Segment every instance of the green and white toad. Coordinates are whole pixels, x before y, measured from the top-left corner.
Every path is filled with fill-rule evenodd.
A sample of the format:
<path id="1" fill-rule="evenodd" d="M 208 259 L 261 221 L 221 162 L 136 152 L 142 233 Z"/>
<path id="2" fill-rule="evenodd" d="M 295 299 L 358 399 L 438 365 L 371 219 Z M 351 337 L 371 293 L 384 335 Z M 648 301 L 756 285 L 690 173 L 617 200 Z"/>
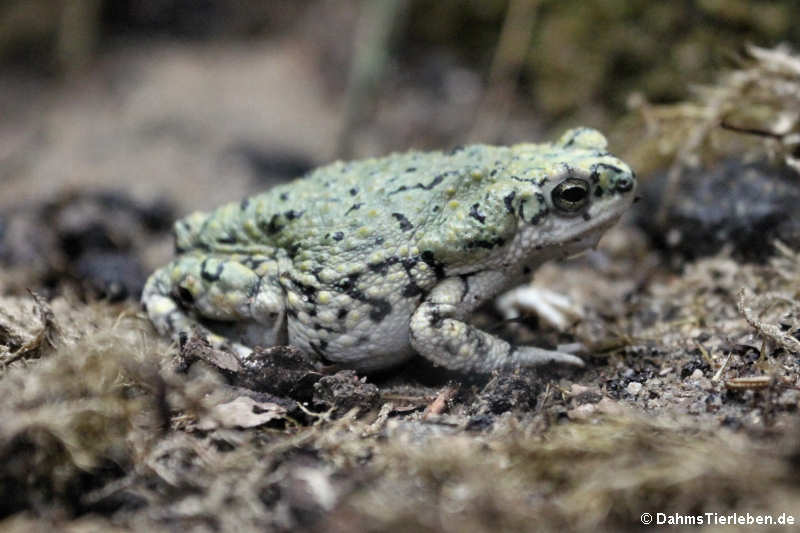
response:
<path id="1" fill-rule="evenodd" d="M 531 272 L 546 260 L 570 256 L 595 245 L 604 231 L 615 223 L 632 202 L 636 177 L 627 165 L 606 151 L 606 139 L 596 130 L 581 128 L 568 131 L 556 142 L 505 147 L 473 145 L 446 152 L 411 152 L 351 162 L 334 162 L 295 181 L 208 213 L 194 213 L 175 224 L 177 258 L 150 276 L 142 295 L 143 305 L 158 330 L 176 338 L 195 329 L 216 346 L 228 346 L 245 358 L 253 347 L 290 343 L 317 360 L 334 362 L 365 371 L 382 369 L 406 360 L 415 352 L 442 366 L 463 371 L 480 371 L 553 362 L 583 364 L 573 355 L 525 346 L 515 346 L 466 323 L 469 313 L 497 294 L 529 279 Z"/>

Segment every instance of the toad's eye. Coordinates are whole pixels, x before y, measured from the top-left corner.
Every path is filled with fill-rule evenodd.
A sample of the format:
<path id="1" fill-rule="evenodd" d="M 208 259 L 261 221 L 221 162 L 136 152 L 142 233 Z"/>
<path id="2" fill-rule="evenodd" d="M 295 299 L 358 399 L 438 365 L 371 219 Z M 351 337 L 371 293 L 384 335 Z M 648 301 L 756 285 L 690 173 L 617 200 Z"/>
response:
<path id="1" fill-rule="evenodd" d="M 563 212 L 574 213 L 580 210 L 589 203 L 590 195 L 590 186 L 588 182 L 579 178 L 567 178 L 554 188 L 551 195 L 554 206 Z"/>

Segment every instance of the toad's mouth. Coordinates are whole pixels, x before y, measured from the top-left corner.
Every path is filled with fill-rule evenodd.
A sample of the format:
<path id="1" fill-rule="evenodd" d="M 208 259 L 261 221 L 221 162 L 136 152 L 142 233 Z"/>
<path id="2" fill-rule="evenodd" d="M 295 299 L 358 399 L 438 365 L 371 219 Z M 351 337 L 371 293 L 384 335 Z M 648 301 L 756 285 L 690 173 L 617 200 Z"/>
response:
<path id="1" fill-rule="evenodd" d="M 620 206 L 620 209 L 605 210 L 592 215 L 586 222 L 568 227 L 564 227 L 554 231 L 542 242 L 536 243 L 543 249 L 552 249 L 559 255 L 564 257 L 575 254 L 589 248 L 594 248 L 604 233 L 620 219 L 627 206 Z"/>

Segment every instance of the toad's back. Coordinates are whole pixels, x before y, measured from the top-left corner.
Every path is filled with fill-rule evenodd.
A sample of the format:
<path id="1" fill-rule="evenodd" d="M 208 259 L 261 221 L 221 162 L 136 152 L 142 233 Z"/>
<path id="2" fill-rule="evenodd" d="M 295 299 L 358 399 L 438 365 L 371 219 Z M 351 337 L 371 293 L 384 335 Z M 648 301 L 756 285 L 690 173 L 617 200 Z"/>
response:
<path id="1" fill-rule="evenodd" d="M 337 162 L 315 170 L 303 178 L 281 185 L 237 203 L 229 203 L 207 214 L 195 213 L 178 222 L 176 226 L 178 252 L 198 249 L 220 253 L 272 253 L 279 248 L 294 256 L 298 250 L 321 254 L 356 252 L 361 253 L 376 247 L 391 246 L 412 241 L 419 228 L 433 224 L 444 206 L 457 191 L 482 178 L 489 178 L 508 162 L 510 148 L 478 145 L 449 152 L 411 152 L 351 162 Z"/>

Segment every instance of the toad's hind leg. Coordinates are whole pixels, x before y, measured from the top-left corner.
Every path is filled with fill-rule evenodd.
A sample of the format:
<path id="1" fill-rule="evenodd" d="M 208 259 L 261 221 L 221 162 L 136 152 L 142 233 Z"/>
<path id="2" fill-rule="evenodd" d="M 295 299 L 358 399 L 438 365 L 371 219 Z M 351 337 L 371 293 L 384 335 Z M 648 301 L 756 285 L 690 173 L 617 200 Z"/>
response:
<path id="1" fill-rule="evenodd" d="M 153 273 L 147 281 L 142 294 L 142 304 L 159 333 L 171 335 L 176 341 L 181 334 L 190 334 L 194 329 L 214 346 L 231 348 L 245 357 L 254 345 L 269 346 L 286 342 L 283 292 L 277 281 L 278 263 L 266 257 L 243 256 L 187 255 L 178 258 L 171 263 Z"/>

